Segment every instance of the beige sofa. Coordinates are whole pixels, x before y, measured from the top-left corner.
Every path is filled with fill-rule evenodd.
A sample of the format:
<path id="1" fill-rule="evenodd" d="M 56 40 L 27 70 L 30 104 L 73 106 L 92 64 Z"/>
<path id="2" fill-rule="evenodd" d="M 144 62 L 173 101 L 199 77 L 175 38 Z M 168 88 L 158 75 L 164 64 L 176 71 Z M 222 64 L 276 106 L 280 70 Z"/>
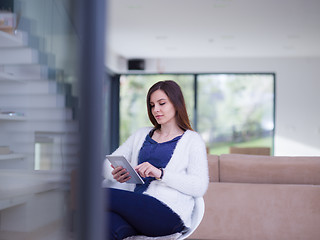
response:
<path id="1" fill-rule="evenodd" d="M 197 229 L 188 239 L 253 240 L 320 240 L 320 157 L 289 157 L 261 156 L 237 154 L 227 154 L 219 156 L 208 155 L 210 178 L 210 182 L 208 190 L 204 197 L 206 207 L 202 222 Z"/>

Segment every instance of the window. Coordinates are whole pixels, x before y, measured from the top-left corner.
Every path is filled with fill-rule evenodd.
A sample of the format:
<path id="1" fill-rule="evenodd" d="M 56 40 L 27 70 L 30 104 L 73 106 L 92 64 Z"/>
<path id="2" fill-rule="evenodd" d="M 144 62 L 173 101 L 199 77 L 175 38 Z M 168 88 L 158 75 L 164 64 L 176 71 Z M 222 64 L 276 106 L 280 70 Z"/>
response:
<path id="1" fill-rule="evenodd" d="M 148 118 L 146 106 L 146 97 L 148 89 L 157 81 L 170 79 L 175 81 L 181 86 L 185 99 L 190 120 L 193 128 L 198 131 L 206 143 L 208 150 L 211 154 L 218 154 L 229 153 L 230 146 L 245 147 L 269 147 L 273 153 L 274 119 L 274 92 L 275 74 L 175 74 L 169 75 L 157 74 L 151 75 L 122 75 L 120 78 L 120 144 L 124 142 L 134 131 L 143 126 L 150 126 L 151 124 Z"/>

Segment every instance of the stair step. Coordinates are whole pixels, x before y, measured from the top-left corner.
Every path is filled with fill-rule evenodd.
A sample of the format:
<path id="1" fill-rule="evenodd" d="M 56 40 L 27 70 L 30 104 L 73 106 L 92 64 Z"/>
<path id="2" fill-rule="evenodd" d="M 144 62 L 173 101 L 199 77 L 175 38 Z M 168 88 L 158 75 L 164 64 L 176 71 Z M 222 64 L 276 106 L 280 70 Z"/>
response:
<path id="1" fill-rule="evenodd" d="M 20 123 L 15 122 L 14 124 L 11 122 L 4 122 L 0 125 L 3 125 L 5 130 L 8 132 L 12 133 L 17 132 L 50 132 L 59 134 L 66 133 L 77 133 L 79 130 L 78 123 L 75 121 L 68 121 L 64 122 L 47 120 L 42 120 L 44 121 L 28 121 L 18 122 Z"/>
<path id="2" fill-rule="evenodd" d="M 9 154 L 0 154 L 0 161 L 10 160 L 23 159 L 24 157 L 24 155 L 22 154 L 13 153 Z"/>
<path id="3" fill-rule="evenodd" d="M 5 76 L 7 76 L 7 80 L 21 80 L 19 81 L 28 80 L 33 80 L 44 79 L 48 78 L 49 74 L 48 73 L 48 67 L 44 66 L 45 65 L 33 64 L 10 64 L 6 65 L 1 65 L 0 68 L 0 73 L 1 73 Z M 1 75 L 0 78 L 1 80 Z"/>
<path id="4" fill-rule="evenodd" d="M 0 95 L 0 108 L 4 109 L 21 108 L 51 108 L 64 107 L 65 105 L 65 96 L 61 95 L 51 94 L 39 94 L 37 95 Z"/>
<path id="5" fill-rule="evenodd" d="M 3 169 L 16 169 L 14 170 L 21 169 L 28 169 L 28 165 L 26 161 L 27 161 L 25 157 L 23 160 L 19 159 L 11 160 L 5 160 L 0 162 L 0 168 Z"/>
<path id="6" fill-rule="evenodd" d="M 1 56 L 0 60 L 0 64 L 30 64 L 37 63 L 38 61 L 38 52 L 35 50 L 30 48 L 22 47 L 15 47 L 13 48 L 0 48 L 0 56 Z"/>
<path id="7" fill-rule="evenodd" d="M 10 132 L 10 135 L 8 132 L 8 138 L 7 136 L 6 142 L 34 142 L 35 140 L 35 135 L 41 134 L 49 136 L 59 136 L 63 144 L 78 144 L 80 140 L 79 137 L 79 133 L 74 132 L 64 133 L 43 132 L 39 133 L 40 132 Z M 5 144 L 1 144 L 0 142 L 0 145 L 4 145 Z"/>
<path id="8" fill-rule="evenodd" d="M 61 145 L 57 143 L 51 148 L 46 152 L 45 148 L 44 147 L 41 151 L 44 153 L 52 154 L 53 156 L 57 156 L 61 158 L 61 155 L 65 156 L 70 155 L 74 155 L 79 153 L 79 146 L 77 145 Z M 23 154 L 27 154 L 31 153 L 35 151 L 35 143 L 29 142 L 31 143 L 20 143 L 13 146 L 12 149 L 13 150 L 16 152 Z"/>
<path id="9" fill-rule="evenodd" d="M 75 132 L 65 133 L 44 132 L 35 132 L 34 141 L 39 142 L 45 141 L 49 141 L 55 139 L 59 139 L 59 141 L 63 144 L 67 144 L 65 145 L 71 144 L 69 145 L 74 145 L 78 144 L 80 140 L 79 137 L 79 133 Z"/>
<path id="10" fill-rule="evenodd" d="M 7 160 L 6 158 L 0 155 L 0 164 L 5 161 L 19 160 L 28 158 L 33 159 L 34 159 L 34 144 L 33 146 L 29 145 L 29 149 L 26 151 L 22 153 L 21 152 L 12 154 L 12 158 L 11 159 L 9 155 Z M 79 151 L 72 151 L 74 152 L 67 153 L 63 153 L 64 165 L 76 165 L 79 158 Z M 59 158 L 60 157 L 61 158 L 61 153 L 57 153 L 60 154 Z M 56 156 L 56 152 L 54 156 Z"/>
<path id="11" fill-rule="evenodd" d="M 26 110 L 22 110 L 21 112 L 24 112 L 27 117 L 28 122 L 29 121 L 38 120 L 52 121 L 56 120 L 57 121 L 61 121 L 72 120 L 72 111 L 71 109 L 63 108 L 49 108 L 51 109 L 45 108 L 36 108 L 30 109 L 30 108 Z"/>
<path id="12" fill-rule="evenodd" d="M 9 82 L 7 82 L 1 83 L 0 94 L 0 95 L 5 94 L 5 95 L 10 94 L 16 95 L 19 94 L 41 94 L 56 93 L 57 91 L 57 86 L 56 82 L 52 81 L 38 80 L 29 80 L 29 81 L 22 85 L 13 84 Z"/>
<path id="13" fill-rule="evenodd" d="M 0 48 L 7 47 L 17 47 L 26 46 L 28 42 L 27 39 L 27 35 L 25 32 L 19 31 L 15 31 L 15 33 L 14 34 L 10 34 L 2 31 L 0 31 Z"/>
<path id="14" fill-rule="evenodd" d="M 37 121 L 41 120 L 50 121 L 64 121 L 73 120 L 73 113 L 72 109 L 66 108 L 18 108 L 14 108 L 14 112 L 21 113 L 25 116 L 22 119 L 30 121 Z M 3 109 L 3 111 L 7 111 L 9 109 Z M 11 111 L 13 110 L 12 108 Z"/>

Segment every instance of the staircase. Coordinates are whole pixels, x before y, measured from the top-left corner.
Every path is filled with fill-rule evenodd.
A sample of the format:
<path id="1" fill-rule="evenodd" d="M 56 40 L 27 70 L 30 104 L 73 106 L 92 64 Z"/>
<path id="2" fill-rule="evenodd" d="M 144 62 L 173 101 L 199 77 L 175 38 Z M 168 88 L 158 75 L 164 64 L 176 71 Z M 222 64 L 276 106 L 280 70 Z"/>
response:
<path id="1" fill-rule="evenodd" d="M 60 70 L 52 69 L 41 61 L 44 55 L 28 45 L 28 33 L 18 31 L 14 36 L 0 31 L 0 149 L 7 148 L 12 152 L 0 155 L 0 239 L 14 239 L 35 240 L 40 239 L 55 240 L 62 239 L 68 225 L 66 218 L 68 214 L 68 196 L 70 173 L 75 166 L 78 158 L 78 132 L 79 128 L 75 111 L 77 107 L 73 104 L 77 102 L 75 97 L 71 96 L 71 89 L 70 85 L 58 82 L 55 77 Z"/>
<path id="2" fill-rule="evenodd" d="M 76 160 L 78 152 L 78 124 L 74 117 L 74 113 L 71 108 L 67 106 L 67 99 L 70 99 L 70 86 L 58 82 L 53 79 L 49 79 L 49 72 L 53 70 L 39 63 L 39 54 L 36 49 L 33 49 L 27 46 L 27 34 L 23 32 L 19 32 L 15 35 L 11 35 L 0 31 L 0 129 L 1 133 L 0 142 L 0 146 L 9 146 L 11 151 L 15 154 L 21 154 L 22 159 L 6 159 L 0 161 L 0 168 L 19 169 L 35 169 L 36 150 L 35 146 L 38 142 L 41 146 L 41 140 L 45 135 L 47 140 L 43 143 L 47 145 L 51 138 L 51 149 L 47 147 L 40 150 L 42 155 L 51 158 L 45 165 L 39 168 L 45 170 L 59 170 L 68 171 L 72 167 Z M 3 113 L 9 112 L 16 114 L 11 117 Z"/>

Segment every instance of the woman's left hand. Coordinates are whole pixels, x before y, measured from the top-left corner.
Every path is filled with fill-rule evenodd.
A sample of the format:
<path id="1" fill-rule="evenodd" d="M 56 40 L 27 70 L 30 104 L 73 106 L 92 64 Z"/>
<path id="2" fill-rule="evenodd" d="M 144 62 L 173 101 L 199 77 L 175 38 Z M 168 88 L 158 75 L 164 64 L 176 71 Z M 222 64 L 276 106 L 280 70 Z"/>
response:
<path id="1" fill-rule="evenodd" d="M 160 178 L 162 173 L 161 170 L 155 167 L 151 164 L 149 162 L 145 162 L 141 164 L 140 164 L 135 167 L 135 170 L 139 173 L 141 177 L 145 178 L 146 177 L 151 177 Z"/>

